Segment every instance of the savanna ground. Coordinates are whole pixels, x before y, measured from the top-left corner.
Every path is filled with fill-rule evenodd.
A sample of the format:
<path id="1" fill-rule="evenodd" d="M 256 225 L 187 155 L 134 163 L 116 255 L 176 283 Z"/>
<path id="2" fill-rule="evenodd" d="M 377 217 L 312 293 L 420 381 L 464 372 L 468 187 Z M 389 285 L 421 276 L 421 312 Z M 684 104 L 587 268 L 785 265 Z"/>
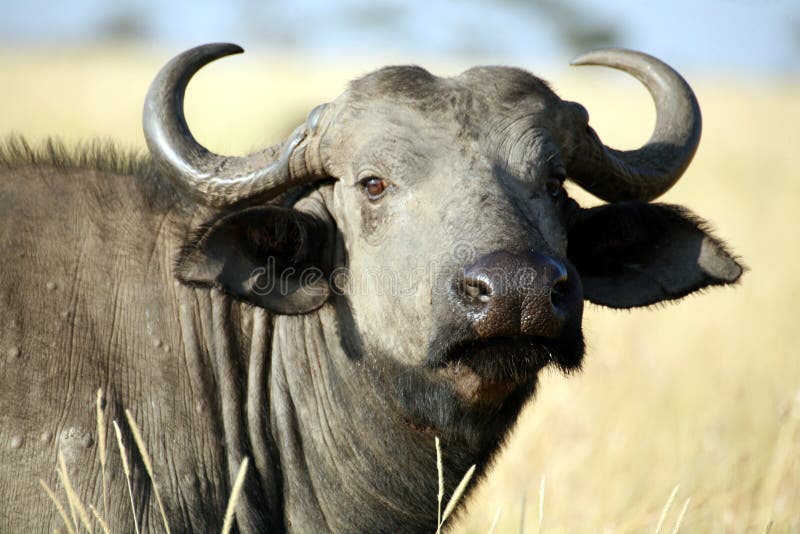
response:
<path id="1" fill-rule="evenodd" d="M 623 313 L 589 305 L 584 318 L 588 352 L 583 373 L 566 378 L 553 371 L 544 377 L 537 400 L 527 409 L 509 443 L 456 522 L 455 532 L 486 532 L 500 509 L 496 532 L 540 531 L 555 532 L 653 532 L 671 491 L 680 485 L 661 532 L 670 532 L 689 498 L 681 532 L 764 532 L 771 520 L 773 532 L 800 532 L 800 238 L 800 155 L 800 82 L 707 77 L 689 74 L 704 113 L 704 136 L 694 163 L 681 181 L 660 200 L 685 205 L 710 221 L 750 268 L 738 287 L 713 290 L 669 306 Z M 102 50 L 0 52 L 0 138 L 15 131 L 35 141 L 52 134 L 70 142 L 100 137 L 118 140 L 121 145 L 143 149 L 139 110 L 150 79 L 173 52 L 144 52 L 112 47 Z M 334 64 L 248 54 L 243 58 L 225 60 L 201 72 L 190 87 L 186 115 L 201 142 L 222 153 L 241 153 L 279 139 L 315 104 L 338 96 L 347 80 L 385 62 L 372 60 Z M 634 80 L 598 69 L 541 71 L 532 57 L 526 67 L 549 79 L 562 97 L 582 102 L 592 114 L 592 123 L 606 143 L 621 148 L 637 146 L 649 136 L 654 115 L 648 95 Z M 438 74 L 456 73 L 464 65 L 425 65 Z M 592 202 L 573 187 L 572 194 Z"/>

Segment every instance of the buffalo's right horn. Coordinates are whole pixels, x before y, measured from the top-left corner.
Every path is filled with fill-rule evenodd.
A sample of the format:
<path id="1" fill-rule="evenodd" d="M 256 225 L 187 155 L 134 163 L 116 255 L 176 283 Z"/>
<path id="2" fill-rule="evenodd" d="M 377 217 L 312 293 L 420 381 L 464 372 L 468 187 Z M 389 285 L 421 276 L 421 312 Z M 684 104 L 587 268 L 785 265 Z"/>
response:
<path id="1" fill-rule="evenodd" d="M 649 55 L 625 49 L 602 49 L 580 56 L 571 65 L 600 65 L 622 70 L 634 76 L 646 86 L 655 102 L 657 118 L 655 128 L 649 141 L 639 149 L 624 151 L 608 148 L 599 139 L 593 129 L 587 127 L 568 169 L 570 177 L 585 189 L 606 201 L 637 200 L 652 200 L 665 192 L 678 180 L 690 163 L 699 143 L 701 132 L 701 114 L 695 95 L 685 80 L 668 65 Z"/>
<path id="2" fill-rule="evenodd" d="M 298 127 L 286 141 L 270 148 L 244 157 L 221 156 L 210 151 L 197 142 L 188 128 L 184 114 L 184 98 L 187 85 L 192 76 L 201 68 L 212 61 L 225 56 L 243 52 L 242 48 L 233 44 L 215 43 L 195 47 L 175 57 L 162 68 L 152 83 L 146 97 L 143 112 L 144 135 L 151 155 L 161 170 L 181 189 L 205 205 L 220 207 L 255 198 L 271 198 L 292 187 L 321 178 L 322 172 L 316 155 L 309 152 L 309 146 L 319 147 L 311 141 L 326 106 L 319 106 L 312 111 L 305 124 Z"/>

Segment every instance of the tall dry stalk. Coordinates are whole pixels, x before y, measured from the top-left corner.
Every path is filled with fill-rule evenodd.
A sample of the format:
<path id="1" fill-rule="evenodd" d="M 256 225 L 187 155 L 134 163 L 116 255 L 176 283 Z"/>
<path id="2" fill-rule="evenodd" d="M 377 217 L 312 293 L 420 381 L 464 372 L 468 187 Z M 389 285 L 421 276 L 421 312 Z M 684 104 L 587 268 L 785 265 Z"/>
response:
<path id="1" fill-rule="evenodd" d="M 115 431 L 118 445 L 120 450 L 120 454 L 122 459 L 123 469 L 126 479 L 133 517 L 135 530 L 136 534 L 140 534 L 137 515 L 132 492 L 131 477 L 131 472 L 127 457 L 127 453 L 122 440 L 121 432 L 116 420 L 112 421 Z"/>
<path id="2" fill-rule="evenodd" d="M 141 456 L 147 473 L 152 485 L 163 523 L 166 533 L 170 534 L 170 528 L 166 516 L 162 500 L 159 493 L 155 479 L 150 456 L 146 448 L 138 426 L 127 408 L 125 412 L 126 419 L 131 429 L 133 435 L 134 441 Z"/>
<path id="3" fill-rule="evenodd" d="M 106 450 L 106 428 L 104 416 L 102 388 L 98 388 L 96 398 L 96 415 L 98 442 L 98 451 L 101 467 L 102 488 L 103 506 L 103 515 L 108 516 L 107 497 L 106 470 L 107 451 Z"/>
<path id="4" fill-rule="evenodd" d="M 59 467 L 57 471 L 60 479 L 67 495 L 68 501 L 72 515 L 76 530 L 79 530 L 75 512 L 86 530 L 91 533 L 92 529 L 88 514 L 72 484 L 69 478 L 63 454 L 60 452 L 58 453 Z"/>
<path id="5" fill-rule="evenodd" d="M 94 506 L 90 504 L 89 506 L 90 510 L 100 525 L 102 530 L 104 534 L 111 534 L 109 528 L 107 524 L 103 518 Z"/>
<path id="6" fill-rule="evenodd" d="M 40 479 L 39 482 L 45 492 L 56 507 L 64 523 L 67 530 L 68 534 L 76 534 L 73 528 L 69 518 L 62 504 L 53 491 L 44 481 L 45 480 Z"/>
<path id="7" fill-rule="evenodd" d="M 477 465 L 473 465 L 467 471 L 453 493 L 446 506 L 442 517 L 441 524 L 443 525 L 454 510 L 473 475 Z"/>
<path id="8" fill-rule="evenodd" d="M 246 456 L 242 461 L 227 505 L 221 534 L 229 534 L 232 527 L 235 514 L 235 508 L 242 488 L 244 483 L 249 461 Z"/>
<path id="9" fill-rule="evenodd" d="M 545 475 L 543 474 L 541 479 L 539 497 L 539 534 L 543 534 L 543 526 L 544 506 L 545 480 Z"/>
<path id="10" fill-rule="evenodd" d="M 687 498 L 679 514 L 675 524 L 672 531 L 672 534 L 678 534 L 679 531 L 684 519 L 688 509 L 691 499 L 692 498 Z"/>
<path id="11" fill-rule="evenodd" d="M 494 516 L 494 517 L 487 534 L 493 534 L 494 531 L 499 521 L 501 514 L 502 508 L 498 508 Z"/>
<path id="12" fill-rule="evenodd" d="M 655 534 L 660 534 L 666 520 L 667 515 L 673 504 L 680 486 L 680 484 L 675 485 L 666 502 L 662 510 L 655 530 Z"/>
<path id="13" fill-rule="evenodd" d="M 437 534 L 440 534 L 442 523 L 442 503 L 444 495 L 443 463 L 440 442 L 438 435 L 435 439 L 435 444 L 437 459 L 438 488 L 437 499 L 438 504 L 437 525 Z"/>

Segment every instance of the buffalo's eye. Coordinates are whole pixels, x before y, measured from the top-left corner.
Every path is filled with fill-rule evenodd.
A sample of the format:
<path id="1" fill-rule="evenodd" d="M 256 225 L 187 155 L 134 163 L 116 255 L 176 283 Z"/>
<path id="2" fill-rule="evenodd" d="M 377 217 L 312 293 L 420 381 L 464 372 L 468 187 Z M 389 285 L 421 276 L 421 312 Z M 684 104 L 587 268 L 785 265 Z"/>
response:
<path id="1" fill-rule="evenodd" d="M 560 176 L 551 176 L 545 181 L 545 186 L 547 193 L 550 197 L 554 199 L 558 199 L 561 195 L 563 188 L 563 183 L 564 179 Z"/>
<path id="2" fill-rule="evenodd" d="M 367 196 L 371 200 L 377 200 L 383 196 L 388 188 L 388 184 L 384 179 L 377 177 L 369 177 L 364 179 L 360 182 Z"/>

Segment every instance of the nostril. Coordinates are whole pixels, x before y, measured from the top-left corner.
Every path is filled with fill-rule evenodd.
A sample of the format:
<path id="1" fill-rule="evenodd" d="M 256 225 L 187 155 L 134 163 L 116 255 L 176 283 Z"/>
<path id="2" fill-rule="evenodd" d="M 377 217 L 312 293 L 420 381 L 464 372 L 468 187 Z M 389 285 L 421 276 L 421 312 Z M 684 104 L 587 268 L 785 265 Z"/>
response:
<path id="1" fill-rule="evenodd" d="M 488 303 L 491 298 L 492 290 L 489 284 L 483 280 L 476 278 L 464 278 L 461 282 L 459 288 L 460 292 L 466 297 L 471 300 L 478 301 L 482 303 Z"/>
<path id="2" fill-rule="evenodd" d="M 563 305 L 567 297 L 568 289 L 568 278 L 565 272 L 564 274 L 557 279 L 554 283 L 550 293 L 550 300 L 552 305 L 555 310 L 559 311 L 563 311 Z"/>

